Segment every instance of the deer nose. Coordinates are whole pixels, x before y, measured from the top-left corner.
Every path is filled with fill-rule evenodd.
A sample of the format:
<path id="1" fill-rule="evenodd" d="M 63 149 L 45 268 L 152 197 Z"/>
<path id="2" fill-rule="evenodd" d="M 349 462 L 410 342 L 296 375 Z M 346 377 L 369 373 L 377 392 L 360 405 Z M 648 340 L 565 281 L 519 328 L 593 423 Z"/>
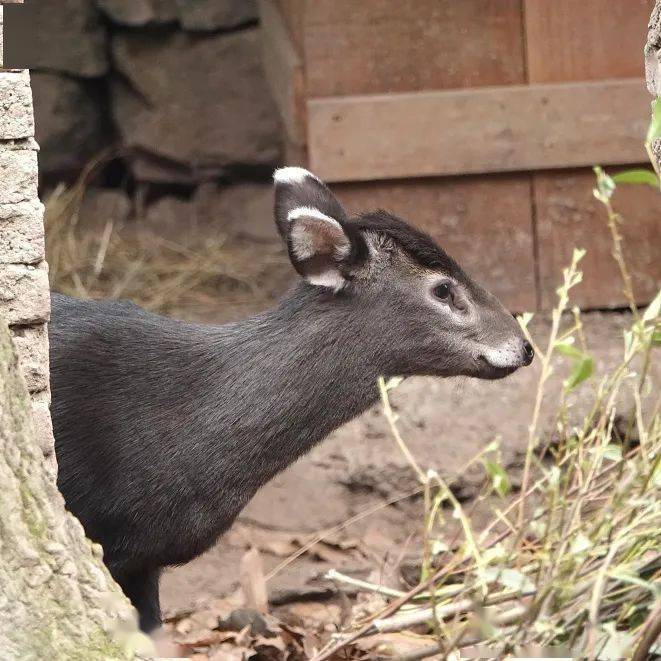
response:
<path id="1" fill-rule="evenodd" d="M 524 340 L 523 345 L 524 365 L 530 365 L 534 357 L 534 350 L 531 344 L 526 340 Z"/>

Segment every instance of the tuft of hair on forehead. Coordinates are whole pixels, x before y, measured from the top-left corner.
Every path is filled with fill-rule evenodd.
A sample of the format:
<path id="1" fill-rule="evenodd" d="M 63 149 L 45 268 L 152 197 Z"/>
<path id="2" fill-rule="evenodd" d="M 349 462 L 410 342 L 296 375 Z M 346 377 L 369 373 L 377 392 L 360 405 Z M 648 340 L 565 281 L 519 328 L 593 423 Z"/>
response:
<path id="1" fill-rule="evenodd" d="M 412 259 L 422 267 L 441 272 L 461 278 L 465 277 L 462 269 L 450 256 L 438 246 L 428 234 L 414 227 L 397 217 L 383 210 L 363 214 L 350 221 L 352 226 L 363 232 L 372 232 L 386 236 L 394 242 Z"/>

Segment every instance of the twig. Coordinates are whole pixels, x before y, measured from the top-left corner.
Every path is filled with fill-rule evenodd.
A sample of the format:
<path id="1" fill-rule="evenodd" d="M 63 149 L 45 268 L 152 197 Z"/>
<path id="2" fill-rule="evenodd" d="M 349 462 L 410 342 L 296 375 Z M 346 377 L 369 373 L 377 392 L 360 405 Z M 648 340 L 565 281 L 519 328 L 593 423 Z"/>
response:
<path id="1" fill-rule="evenodd" d="M 334 569 L 330 569 L 323 577 L 328 580 L 340 582 L 360 589 L 369 592 L 377 593 L 392 597 L 400 598 L 405 594 L 401 591 L 382 586 L 358 579 L 352 577 L 341 573 Z"/>
<path id="2" fill-rule="evenodd" d="M 392 435 L 401 451 L 411 466 L 417 474 L 418 478 L 423 486 L 427 481 L 427 477 L 408 448 L 405 442 L 401 436 L 396 425 L 396 417 L 391 407 L 388 394 L 388 390 L 385 381 L 383 377 L 379 377 L 378 384 L 383 410 L 391 431 Z"/>
<path id="3" fill-rule="evenodd" d="M 661 635 L 661 601 L 652 612 L 648 616 L 641 630 L 641 636 L 634 653 L 632 657 L 632 661 L 644 661 L 651 658 L 650 651 L 652 646 Z"/>
<path id="4" fill-rule="evenodd" d="M 514 600 L 526 596 L 531 596 L 535 594 L 534 590 L 521 593 L 510 593 L 495 595 L 476 601 L 475 599 L 467 598 L 448 604 L 438 606 L 434 609 L 428 608 L 402 613 L 394 617 L 374 620 L 371 628 L 365 635 L 371 635 L 375 633 L 392 633 L 431 621 L 435 617 L 440 620 L 462 613 L 474 610 L 477 604 L 481 607 L 494 605 Z M 492 622 L 500 625 L 502 617 L 506 614 L 511 614 L 512 610 L 494 616 Z M 524 606 L 517 611 L 519 615 L 527 610 Z"/>

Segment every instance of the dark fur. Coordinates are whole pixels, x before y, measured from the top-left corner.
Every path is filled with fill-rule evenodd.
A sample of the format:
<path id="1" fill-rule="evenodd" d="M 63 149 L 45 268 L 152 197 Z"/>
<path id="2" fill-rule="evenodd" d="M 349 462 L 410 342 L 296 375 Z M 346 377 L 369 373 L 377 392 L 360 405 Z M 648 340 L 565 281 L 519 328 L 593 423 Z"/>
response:
<path id="1" fill-rule="evenodd" d="M 354 274 L 368 258 L 363 232 L 380 231 L 423 267 L 442 271 L 468 283 L 465 296 L 479 301 L 476 329 L 444 322 L 418 293 L 420 273 L 396 258 L 352 281 L 339 293 L 302 282 L 272 310 L 241 322 L 215 327 L 190 324 L 151 314 L 130 303 L 84 301 L 53 294 L 50 331 L 53 418 L 59 473 L 58 484 L 71 511 L 80 519 L 88 535 L 103 546 L 106 565 L 140 612 L 141 626 L 148 631 L 159 623 L 158 577 L 162 567 L 185 563 L 212 546 L 260 487 L 338 427 L 377 401 L 377 377 L 398 374 L 470 375 L 490 379 L 511 372 L 493 369 L 461 347 L 464 336 L 497 343 L 504 337 L 521 337 L 517 324 L 492 296 L 470 281 L 456 264 L 425 235 L 380 212 L 348 222 L 339 204 L 321 182 L 310 181 L 310 190 L 293 191 L 285 184 L 277 197 L 276 218 L 282 235 L 287 239 L 286 211 L 305 202 L 340 217 L 352 242 L 352 254 L 343 268 Z"/>
<path id="2" fill-rule="evenodd" d="M 414 261 L 422 267 L 442 272 L 452 276 L 461 281 L 468 282 L 468 278 L 461 268 L 448 254 L 435 244 L 429 235 L 409 225 L 402 220 L 383 210 L 379 210 L 374 212 L 362 215 L 349 224 L 361 231 L 372 231 L 381 233 L 389 237 Z"/>
<path id="3" fill-rule="evenodd" d="M 376 380 L 386 367 L 378 362 L 377 345 L 363 346 L 361 329 L 346 297 L 333 297 L 303 284 L 275 310 L 244 322 L 215 328 L 190 325 L 147 313 L 134 305 L 122 302 L 91 302 L 54 295 L 50 331 L 54 426 L 59 473 L 58 484 L 70 509 L 78 516 L 90 537 L 102 544 L 108 568 L 141 612 L 141 624 L 146 630 L 158 624 L 157 574 L 162 567 L 186 562 L 208 549 L 229 526 L 257 489 L 340 425 L 357 415 L 376 400 Z M 342 337 L 354 338 L 350 344 L 338 339 Z"/>

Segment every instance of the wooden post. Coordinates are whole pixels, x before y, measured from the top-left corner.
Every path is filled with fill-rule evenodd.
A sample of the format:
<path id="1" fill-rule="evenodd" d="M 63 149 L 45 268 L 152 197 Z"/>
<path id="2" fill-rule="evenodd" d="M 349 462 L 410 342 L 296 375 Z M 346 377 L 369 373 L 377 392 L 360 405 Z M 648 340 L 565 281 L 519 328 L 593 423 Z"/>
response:
<path id="1" fill-rule="evenodd" d="M 647 41 L 645 48 L 645 64 L 647 84 L 650 93 L 656 97 L 661 97 L 661 0 L 657 0 L 651 15 L 648 27 L 649 29 Z M 657 139 L 652 146 L 652 151 L 657 163 L 657 168 L 661 168 L 661 140 Z"/>

